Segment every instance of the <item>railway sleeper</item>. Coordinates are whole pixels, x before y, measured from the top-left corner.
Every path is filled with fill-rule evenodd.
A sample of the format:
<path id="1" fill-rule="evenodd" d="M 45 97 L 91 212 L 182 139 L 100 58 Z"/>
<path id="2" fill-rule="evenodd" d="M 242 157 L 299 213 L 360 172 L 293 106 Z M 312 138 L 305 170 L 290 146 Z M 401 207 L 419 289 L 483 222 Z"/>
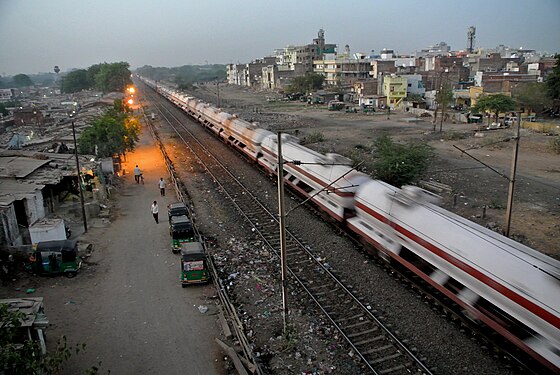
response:
<path id="1" fill-rule="evenodd" d="M 378 327 L 363 331 L 350 334 L 347 334 L 347 337 L 352 338 L 358 337 L 372 333 L 377 331 L 379 329 L 377 328 Z M 373 339 L 372 341 L 374 341 Z"/>
<path id="2" fill-rule="evenodd" d="M 336 320 L 337 323 L 341 323 L 352 320 L 365 318 L 363 314 L 357 314 L 355 315 L 351 315 L 353 316 L 346 317 L 339 319 Z"/>
<path id="3" fill-rule="evenodd" d="M 413 365 L 410 362 L 403 365 L 399 365 L 391 368 L 378 371 L 376 371 L 380 374 L 387 374 L 398 371 L 400 372 L 402 370 L 407 369 Z"/>
<path id="4" fill-rule="evenodd" d="M 370 349 L 364 352 L 361 353 L 367 355 L 369 354 L 372 354 L 387 350 L 393 348 L 393 345 L 389 344 L 390 345 L 387 345 L 375 348 Z"/>
<path id="5" fill-rule="evenodd" d="M 344 326 L 345 329 L 350 329 L 363 326 L 365 325 L 369 325 L 372 323 L 368 320 L 364 320 L 353 324 Z"/>
<path id="6" fill-rule="evenodd" d="M 378 364 L 392 360 L 396 358 L 404 356 L 400 353 L 396 353 L 391 355 L 376 359 L 377 360 L 368 361 L 368 363 L 373 364 L 371 365 Z"/>
<path id="7" fill-rule="evenodd" d="M 354 343 L 355 346 L 359 346 L 371 343 L 376 341 L 383 340 L 386 338 L 385 336 L 381 335 L 375 337 L 369 338 L 365 340 L 357 342 Z M 376 329 L 372 330 L 370 331 L 372 332 L 376 330 Z M 390 345 L 388 346 L 392 347 L 392 345 Z M 373 349 L 371 350 L 376 350 L 374 349 Z"/>

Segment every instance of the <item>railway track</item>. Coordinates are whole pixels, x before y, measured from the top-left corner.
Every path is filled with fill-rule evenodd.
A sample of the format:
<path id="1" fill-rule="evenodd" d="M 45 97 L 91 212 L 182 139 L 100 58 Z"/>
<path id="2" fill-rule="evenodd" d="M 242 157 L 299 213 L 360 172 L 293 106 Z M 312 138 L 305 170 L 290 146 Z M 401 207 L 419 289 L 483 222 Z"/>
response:
<path id="1" fill-rule="evenodd" d="M 317 305 L 362 361 L 363 367 L 373 374 L 432 374 L 426 365 L 375 316 L 376 311 L 361 302 L 344 282 L 335 275 L 293 234 L 288 229 L 286 235 L 287 242 L 288 270 L 292 277 Z M 248 221 L 266 244 L 279 258 L 280 252 L 280 241 L 278 215 L 270 210 L 224 165 L 196 137 L 169 108 L 169 103 L 162 104 L 161 98 L 147 93 L 162 117 L 169 125 L 184 144 L 188 147 L 243 217 Z"/>

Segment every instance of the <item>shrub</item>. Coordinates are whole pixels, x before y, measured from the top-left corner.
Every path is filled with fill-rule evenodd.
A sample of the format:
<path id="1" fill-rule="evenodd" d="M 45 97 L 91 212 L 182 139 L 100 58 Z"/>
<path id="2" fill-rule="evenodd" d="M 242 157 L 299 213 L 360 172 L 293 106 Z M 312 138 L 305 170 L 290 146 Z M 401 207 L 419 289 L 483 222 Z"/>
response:
<path id="1" fill-rule="evenodd" d="M 550 142 L 550 147 L 554 153 L 559 154 L 560 154 L 560 137 L 554 137 Z"/>
<path id="2" fill-rule="evenodd" d="M 301 142 L 301 144 L 308 144 L 321 142 L 325 140 L 323 133 L 319 132 L 320 131 L 316 131 L 314 132 L 309 134 L 305 136 Z"/>
<path id="3" fill-rule="evenodd" d="M 383 136 L 375 141 L 374 145 L 376 149 L 376 159 L 374 163 L 374 177 L 398 187 L 408 184 L 418 179 L 421 174 L 425 172 L 434 153 L 433 148 L 426 144 L 411 142 L 404 144 L 395 143 L 389 136 Z"/>

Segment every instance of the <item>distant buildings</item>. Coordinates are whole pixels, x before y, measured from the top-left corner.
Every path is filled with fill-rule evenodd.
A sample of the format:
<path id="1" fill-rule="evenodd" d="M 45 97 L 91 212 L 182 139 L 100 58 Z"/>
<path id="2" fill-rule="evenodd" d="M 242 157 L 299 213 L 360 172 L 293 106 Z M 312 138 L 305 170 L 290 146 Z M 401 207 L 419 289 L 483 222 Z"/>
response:
<path id="1" fill-rule="evenodd" d="M 511 89 L 525 84 L 544 81 L 556 62 L 554 58 L 541 56 L 536 51 L 529 49 L 514 49 L 501 45 L 492 49 L 474 48 L 475 29 L 472 25 L 468 30 L 467 50 L 453 51 L 447 43 L 441 42 L 420 50 L 411 55 L 402 55 L 391 49 L 384 49 L 378 54 L 351 53 L 348 44 L 340 52 L 336 45 L 326 43 L 324 30 L 319 30 L 317 38 L 313 39 L 313 43 L 300 46 L 290 46 L 275 50 L 274 55 L 258 59 L 248 64 L 231 64 L 227 66 L 228 83 L 270 90 L 281 90 L 292 82 L 293 78 L 312 72 L 323 75 L 325 79 L 325 86 L 334 86 L 348 93 L 355 103 L 383 103 L 392 107 L 397 107 L 403 103 L 407 97 L 426 97 L 427 108 L 436 108 L 435 94 L 444 84 L 454 90 L 455 107 L 467 107 L 475 103 L 478 96 L 499 92 L 511 95 Z"/>

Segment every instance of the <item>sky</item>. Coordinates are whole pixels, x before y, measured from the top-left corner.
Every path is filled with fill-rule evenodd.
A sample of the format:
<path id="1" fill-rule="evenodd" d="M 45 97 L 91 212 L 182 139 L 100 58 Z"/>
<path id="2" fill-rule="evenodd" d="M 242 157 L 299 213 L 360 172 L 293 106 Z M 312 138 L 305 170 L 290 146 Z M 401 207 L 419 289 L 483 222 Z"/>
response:
<path id="1" fill-rule="evenodd" d="M 2 41 L 0 56 L 0 76 L 54 71 L 55 64 L 64 72 L 76 68 L 86 68 L 97 63 L 125 61 L 135 68 L 145 65 L 170 67 L 190 64 L 245 63 L 272 54 L 274 49 L 311 43 L 321 28 L 325 30 L 326 43 L 336 43 L 340 52 L 347 43 L 352 52 L 369 53 L 387 48 L 404 54 L 413 52 L 444 41 L 454 50 L 465 50 L 468 26 L 476 26 L 475 47 L 493 48 L 501 44 L 515 48 L 523 47 L 551 53 L 560 52 L 560 0 L 400 0 L 343 0 L 286 0 L 280 1 L 258 0 L 118 0 L 0 0 L 0 33 Z"/>

